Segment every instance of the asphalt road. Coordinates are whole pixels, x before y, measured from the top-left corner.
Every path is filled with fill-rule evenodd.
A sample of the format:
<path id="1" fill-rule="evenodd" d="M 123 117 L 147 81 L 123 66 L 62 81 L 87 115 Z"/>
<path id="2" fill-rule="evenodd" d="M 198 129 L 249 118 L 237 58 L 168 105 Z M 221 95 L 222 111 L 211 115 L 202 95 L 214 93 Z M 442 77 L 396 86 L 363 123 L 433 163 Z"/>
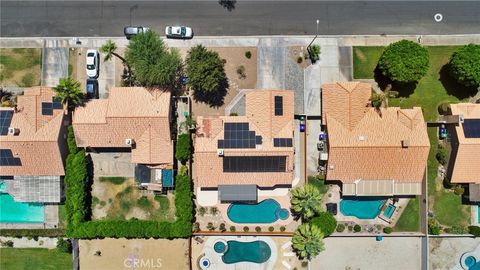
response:
<path id="1" fill-rule="evenodd" d="M 248 1 L 238 0 L 231 11 L 226 10 L 216 1 L 148 1 L 142 2 L 124 1 L 9 1 L 1 0 L 0 5 L 1 13 L 0 19 L 1 23 L 0 36 L 7 37 L 46 36 L 122 36 L 124 26 L 131 24 L 149 26 L 162 33 L 165 25 L 183 24 L 193 27 L 195 34 L 203 36 L 210 35 L 228 36 L 249 35 L 293 35 L 316 34 L 316 20 L 319 19 L 319 34 L 326 35 L 355 34 L 480 34 L 480 1 L 439 1 L 435 2 L 419 1 L 415 2 L 399 1 L 339 1 L 335 2 L 317 1 Z M 442 22 L 435 22 L 434 16 L 437 12 L 443 15 Z"/>

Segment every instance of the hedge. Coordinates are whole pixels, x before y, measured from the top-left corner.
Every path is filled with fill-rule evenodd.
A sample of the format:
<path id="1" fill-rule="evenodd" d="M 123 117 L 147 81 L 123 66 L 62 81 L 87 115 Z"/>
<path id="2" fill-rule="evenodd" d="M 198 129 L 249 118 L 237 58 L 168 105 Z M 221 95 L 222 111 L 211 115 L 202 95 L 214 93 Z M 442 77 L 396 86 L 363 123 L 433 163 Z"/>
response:
<path id="1" fill-rule="evenodd" d="M 315 217 L 308 222 L 313 225 L 318 227 L 323 233 L 325 237 L 327 237 L 331 235 L 335 230 L 337 226 L 337 222 L 335 218 L 331 213 L 327 212 L 320 212 L 317 217 Z"/>
<path id="2" fill-rule="evenodd" d="M 179 135 L 178 138 L 176 146 L 176 151 L 175 155 L 176 159 L 182 161 L 180 162 L 184 162 L 190 158 L 191 152 L 191 141 L 190 134 L 185 133 Z"/>
<path id="3" fill-rule="evenodd" d="M 36 237 L 34 236 L 43 237 L 60 237 L 65 235 L 65 230 L 63 229 L 0 229 L 0 236 L 11 237 L 21 238 L 22 237 Z"/>
<path id="4" fill-rule="evenodd" d="M 468 229 L 469 233 L 475 236 L 476 237 L 480 237 L 480 227 L 476 226 L 469 226 Z"/>

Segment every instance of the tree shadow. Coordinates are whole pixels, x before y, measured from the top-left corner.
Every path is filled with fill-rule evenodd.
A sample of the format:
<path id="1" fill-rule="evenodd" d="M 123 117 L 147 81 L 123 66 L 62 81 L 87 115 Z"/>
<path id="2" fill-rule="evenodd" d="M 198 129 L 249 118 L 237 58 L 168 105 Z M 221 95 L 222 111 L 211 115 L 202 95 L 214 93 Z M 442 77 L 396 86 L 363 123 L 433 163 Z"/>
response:
<path id="1" fill-rule="evenodd" d="M 467 87 L 457 82 L 455 78 L 453 78 L 450 74 L 449 66 L 450 65 L 446 64 L 441 69 L 439 73 L 440 77 L 440 80 L 448 95 L 454 96 L 460 100 L 470 97 L 474 96 L 477 92 L 478 90 L 474 87 Z"/>
<path id="2" fill-rule="evenodd" d="M 227 93 L 227 90 L 229 86 L 229 85 L 227 78 L 223 79 L 218 88 L 217 91 L 210 92 L 198 91 L 194 91 L 193 98 L 194 96 L 195 101 L 198 101 L 203 102 L 207 104 L 211 107 L 215 107 L 217 108 L 223 105 L 224 105 L 224 100 Z"/>
<path id="3" fill-rule="evenodd" d="M 218 2 L 222 7 L 226 9 L 230 12 L 235 9 L 236 0 L 219 0 Z"/>
<path id="4" fill-rule="evenodd" d="M 383 91 L 386 89 L 389 84 L 392 84 L 392 82 L 388 77 L 384 76 L 377 65 L 375 69 L 374 70 L 374 79 L 377 84 L 378 84 L 379 88 Z"/>
<path id="5" fill-rule="evenodd" d="M 375 82 L 376 82 L 381 90 L 384 91 L 388 88 L 389 85 L 391 85 L 391 89 L 389 90 L 393 91 L 398 92 L 398 97 L 404 97 L 406 98 L 413 94 L 415 89 L 417 85 L 417 82 L 409 83 L 402 83 L 393 81 L 389 78 L 383 75 L 377 65 L 374 71 L 374 78 Z"/>

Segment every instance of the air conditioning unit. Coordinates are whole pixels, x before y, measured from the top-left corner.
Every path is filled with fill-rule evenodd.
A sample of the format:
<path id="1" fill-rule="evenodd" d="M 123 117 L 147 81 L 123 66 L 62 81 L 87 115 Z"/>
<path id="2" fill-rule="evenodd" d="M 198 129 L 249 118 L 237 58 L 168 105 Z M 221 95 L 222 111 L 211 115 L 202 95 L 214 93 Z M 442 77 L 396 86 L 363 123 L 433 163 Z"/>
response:
<path id="1" fill-rule="evenodd" d="M 325 161 L 328 160 L 328 153 L 320 153 L 320 159 L 321 161 Z"/>
<path id="2" fill-rule="evenodd" d="M 135 143 L 134 139 L 125 139 L 125 144 L 129 146 L 133 146 Z"/>
<path id="3" fill-rule="evenodd" d="M 217 149 L 217 152 L 218 156 L 224 156 L 224 149 Z"/>
<path id="4" fill-rule="evenodd" d="M 9 127 L 8 130 L 8 135 L 12 135 L 15 136 L 19 134 L 19 130 L 20 129 L 16 128 Z"/>

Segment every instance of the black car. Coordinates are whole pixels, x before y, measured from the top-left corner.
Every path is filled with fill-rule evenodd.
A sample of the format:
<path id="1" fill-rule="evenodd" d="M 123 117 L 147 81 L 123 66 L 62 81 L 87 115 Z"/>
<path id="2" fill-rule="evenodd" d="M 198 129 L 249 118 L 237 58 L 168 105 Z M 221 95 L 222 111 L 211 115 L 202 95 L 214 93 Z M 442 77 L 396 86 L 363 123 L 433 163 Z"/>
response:
<path id="1" fill-rule="evenodd" d="M 87 99 L 97 99 L 99 98 L 98 81 L 95 79 L 87 79 L 86 83 L 86 87 Z"/>

